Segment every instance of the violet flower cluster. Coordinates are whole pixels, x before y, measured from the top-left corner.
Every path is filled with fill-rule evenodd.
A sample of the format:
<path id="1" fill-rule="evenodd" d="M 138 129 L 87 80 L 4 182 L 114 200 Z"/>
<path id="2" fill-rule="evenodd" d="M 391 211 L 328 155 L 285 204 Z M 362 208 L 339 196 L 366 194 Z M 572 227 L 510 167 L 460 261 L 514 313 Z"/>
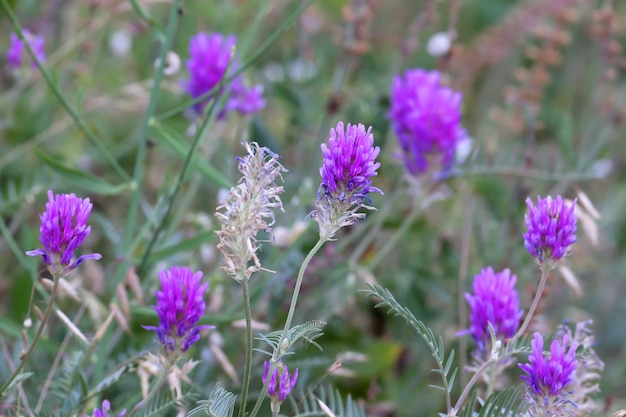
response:
<path id="1" fill-rule="evenodd" d="M 576 356 L 576 350 L 579 345 L 575 340 L 571 342 L 567 336 L 553 340 L 550 347 L 550 352 L 548 356 L 543 353 L 544 341 L 540 333 L 535 333 L 532 345 L 532 351 L 529 356 L 529 364 L 519 364 L 519 367 L 527 374 L 520 377 L 526 382 L 527 397 L 531 403 L 529 411 L 531 416 L 556 416 L 573 415 L 573 410 L 576 406 L 568 396 L 571 392 L 571 385 L 575 380 L 578 363 Z"/>
<path id="2" fill-rule="evenodd" d="M 487 267 L 474 277 L 473 290 L 473 295 L 466 292 L 465 296 L 470 308 L 470 329 L 461 333 L 470 333 L 477 344 L 479 353 L 484 354 L 491 339 L 489 324 L 493 327 L 495 338 L 500 339 L 514 337 L 524 312 L 520 309 L 519 297 L 515 287 L 517 277 L 507 269 L 496 274 L 491 267 Z"/>
<path id="3" fill-rule="evenodd" d="M 102 403 L 102 407 L 99 409 L 94 409 L 92 417 L 109 417 L 107 413 L 111 410 L 111 406 L 109 401 L 105 399 Z M 123 410 L 123 411 L 119 413 L 118 417 L 124 417 L 126 413 L 126 410 Z M 90 417 L 89 415 L 85 415 L 85 417 Z"/>
<path id="4" fill-rule="evenodd" d="M 287 170 L 278 162 L 280 156 L 265 147 L 261 147 L 254 143 L 244 143 L 247 153 L 246 157 L 238 158 L 238 169 L 243 174 L 236 187 L 232 187 L 228 195 L 221 205 L 217 207 L 216 217 L 222 224 L 221 230 L 216 232 L 221 242 L 217 246 L 224 256 L 225 265 L 221 268 L 236 280 L 249 279 L 252 273 L 263 269 L 256 253 L 260 246 L 256 236 L 261 229 L 269 233 L 275 221 L 273 209 L 283 210 L 280 194 L 284 191 L 284 187 L 276 185 L 278 179 L 282 180 L 282 173 Z"/>
<path id="5" fill-rule="evenodd" d="M 280 362 L 272 374 L 269 381 L 267 395 L 271 398 L 272 402 L 283 403 L 296 384 L 298 375 L 298 370 L 297 368 L 291 376 L 287 366 Z M 262 381 L 265 385 L 269 375 L 270 363 L 266 361 L 264 363 L 264 372 L 262 376 Z"/>
<path id="6" fill-rule="evenodd" d="M 159 326 L 142 326 L 148 330 L 155 331 L 158 338 L 167 354 L 173 353 L 177 354 L 187 351 L 189 347 L 200 339 L 200 330 L 214 327 L 205 325 L 197 326 L 198 322 L 205 310 L 204 294 L 208 287 L 207 283 L 200 283 L 203 274 L 199 271 L 194 273 L 190 268 L 174 266 L 168 270 L 160 271 L 159 276 L 162 290 L 156 292 L 157 304 L 153 307 L 159 317 Z"/>
<path id="7" fill-rule="evenodd" d="M 557 261 L 569 253 L 570 246 L 576 242 L 577 220 L 575 214 L 576 201 L 568 206 L 560 195 L 555 200 L 550 196 L 544 199 L 538 196 L 536 208 L 531 199 L 527 198 L 526 203 L 529 210 L 525 217 L 527 232 L 523 234 L 524 244 L 529 253 L 536 258 L 542 264 L 547 260 Z"/>
<path id="8" fill-rule="evenodd" d="M 461 124 L 461 113 L 462 93 L 453 90 L 442 86 L 440 82 L 441 74 L 437 71 L 428 71 L 421 69 L 411 69 L 394 78 L 391 93 L 390 119 L 394 130 L 398 138 L 405 166 L 411 175 L 419 175 L 431 169 L 445 173 L 451 168 L 454 162 L 457 145 L 468 136 Z"/>
<path id="9" fill-rule="evenodd" d="M 201 32 L 190 38 L 189 49 L 190 58 L 185 62 L 190 75 L 189 80 L 183 82 L 183 87 L 190 96 L 195 99 L 207 94 L 218 85 L 228 70 L 230 74 L 237 70 L 239 65 L 234 51 L 236 40 L 234 35 L 225 36 L 219 33 L 208 34 Z M 233 110 L 241 114 L 251 114 L 260 111 L 265 105 L 262 85 L 258 84 L 252 87 L 247 87 L 242 76 L 237 76 L 231 81 L 229 98 L 221 115 Z M 197 114 L 202 115 L 206 104 L 214 97 L 211 96 L 193 106 Z"/>
<path id="10" fill-rule="evenodd" d="M 8 64 L 13 68 L 17 69 L 22 66 L 24 53 L 26 53 L 24 43 L 17 35 L 16 33 L 11 33 L 10 38 L 10 46 L 6 56 Z M 27 30 L 23 30 L 23 34 L 25 39 L 31 46 L 35 55 L 39 61 L 44 62 L 46 57 L 44 49 L 45 43 L 45 39 L 41 36 L 36 36 Z M 38 66 L 33 59 L 31 64 L 34 69 Z"/>
<path id="11" fill-rule="evenodd" d="M 90 233 L 91 227 L 87 223 L 92 207 L 89 199 L 82 199 L 73 194 L 54 194 L 50 189 L 47 194 L 49 200 L 46 204 L 45 211 L 41 214 L 40 239 L 43 249 L 36 249 L 25 253 L 30 256 L 42 256 L 51 274 L 64 276 L 74 269 L 86 259 L 100 259 L 102 255 L 95 253 L 81 256 L 74 260 L 74 253 Z"/>
<path id="12" fill-rule="evenodd" d="M 366 131 L 364 125 L 360 124 L 356 125 L 348 124 L 345 130 L 343 122 L 339 122 L 335 128 L 331 129 L 328 144 L 322 144 L 323 163 L 320 169 L 321 181 L 316 201 L 316 210 L 309 215 L 320 225 L 320 236 L 330 239 L 341 227 L 348 226 L 365 217 L 364 213 L 357 213 L 359 208 L 374 209 L 366 204 L 371 202 L 368 194 L 374 192 L 382 194 L 380 190 L 372 185 L 372 177 L 377 175 L 377 169 L 381 166 L 376 160 L 381 148 L 374 146 L 374 140 L 371 126 Z"/>

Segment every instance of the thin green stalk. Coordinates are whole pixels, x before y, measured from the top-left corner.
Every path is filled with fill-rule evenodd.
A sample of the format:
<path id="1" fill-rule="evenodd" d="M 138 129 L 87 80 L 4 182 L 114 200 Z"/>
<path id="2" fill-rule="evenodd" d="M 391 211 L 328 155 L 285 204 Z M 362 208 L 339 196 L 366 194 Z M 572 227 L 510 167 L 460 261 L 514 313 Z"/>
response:
<path id="1" fill-rule="evenodd" d="M 201 127 L 197 131 L 187 154 L 181 171 L 174 186 L 174 190 L 169 198 L 167 208 L 165 213 L 161 219 L 145 251 L 137 269 L 137 274 L 141 275 L 144 271 L 152 250 L 165 226 L 166 221 L 169 217 L 175 200 L 185 177 L 193 156 L 195 149 L 209 124 L 214 120 L 213 115 L 218 102 L 220 101 L 220 94 L 211 102 L 208 112 L 205 115 Z M 225 81 L 223 77 L 218 86 L 221 91 Z"/>
<path id="2" fill-rule="evenodd" d="M 328 237 L 322 236 L 308 254 L 304 260 L 299 270 L 288 314 L 282 334 L 278 346 L 279 350 L 282 342 L 285 338 L 292 322 L 301 286 L 303 279 L 304 273 L 310 262 L 315 255 L 324 244 L 328 241 Z M 270 379 L 268 377 L 265 384 L 264 384 L 260 394 L 251 412 L 248 417 L 255 417 L 259 410 L 267 391 Z M 285 352 L 280 352 L 276 350 L 270 362 L 270 367 L 268 371 L 268 375 L 272 375 L 277 366 L 277 364 Z"/>
<path id="3" fill-rule="evenodd" d="M 178 21 L 178 8 L 180 0 L 173 0 L 169 15 L 165 38 L 160 54 L 159 63 L 154 79 L 150 94 L 150 100 L 141 124 L 140 137 L 133 174 L 133 180 L 136 185 L 136 189 L 132 196 L 130 203 L 124 231 L 122 243 L 120 246 L 120 254 L 126 253 L 130 245 L 131 239 L 135 232 L 135 225 L 137 221 L 141 188 L 144 172 L 144 163 L 147 150 L 148 132 L 150 121 L 155 110 L 160 89 L 160 85 L 166 63 L 166 54 L 170 51 L 173 41 Z"/>
<path id="4" fill-rule="evenodd" d="M 253 343 L 253 337 L 251 317 L 251 310 L 248 277 L 241 277 L 241 284 L 243 291 L 244 306 L 246 325 L 246 354 L 241 402 L 238 416 L 243 417 L 245 414 L 251 374 Z"/>
<path id="5" fill-rule="evenodd" d="M 472 388 L 481 376 L 493 363 L 497 359 L 491 357 L 482 364 L 476 371 L 464 389 L 457 401 L 455 405 L 452 409 L 448 408 L 448 416 L 453 417 L 457 415 L 464 402 L 471 391 Z"/>
<path id="6" fill-rule="evenodd" d="M 408 216 L 404 220 L 399 228 L 391 237 L 380 250 L 378 250 L 373 260 L 368 264 L 368 268 L 373 269 L 384 259 L 386 258 L 388 254 L 394 247 L 402 236 L 404 236 L 415 220 L 422 212 L 424 206 L 420 204 L 414 204 Z"/>
<path id="7" fill-rule="evenodd" d="M 31 343 L 29 348 L 12 374 L 6 382 L 0 388 L 0 398 L 2 398 L 5 391 L 18 375 L 33 352 L 48 320 L 57 295 L 58 285 L 60 278 L 60 274 L 57 272 L 53 277 L 54 283 L 48 304 L 42 318 L 38 329 Z"/>
<path id="8" fill-rule="evenodd" d="M 130 177 L 119 164 L 111 153 L 107 149 L 88 126 L 80 115 L 69 102 L 60 90 L 58 85 L 50 72 L 36 56 L 30 44 L 25 39 L 22 28 L 17 18 L 8 4 L 7 0 L 1 0 L 1 4 L 13 26 L 17 35 L 23 43 L 45 80 L 50 89 L 77 125 L 83 132 L 104 158 L 125 181 L 131 181 Z"/>
<path id="9" fill-rule="evenodd" d="M 518 331 L 512 339 L 514 340 L 523 335 L 530 323 L 540 302 L 551 268 L 549 268 L 544 264 L 542 267 L 542 273 L 536 293 L 522 325 Z"/>

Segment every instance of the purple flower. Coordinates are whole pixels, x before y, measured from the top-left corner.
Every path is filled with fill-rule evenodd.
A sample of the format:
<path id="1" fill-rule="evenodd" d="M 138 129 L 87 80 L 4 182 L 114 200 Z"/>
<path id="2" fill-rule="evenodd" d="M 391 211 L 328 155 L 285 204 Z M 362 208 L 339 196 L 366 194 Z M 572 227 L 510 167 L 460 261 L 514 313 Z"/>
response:
<path id="1" fill-rule="evenodd" d="M 529 253 L 543 263 L 546 259 L 557 260 L 568 254 L 569 247 L 576 242 L 576 217 L 574 213 L 576 201 L 568 207 L 562 197 L 558 196 L 555 200 L 549 196 L 545 199 L 537 198 L 537 207 L 533 207 L 533 201 L 528 197 L 526 201 L 529 211 L 525 216 L 525 221 L 527 228 L 527 232 L 523 234 L 524 244 Z"/>
<path id="2" fill-rule="evenodd" d="M 102 405 L 101 409 L 95 409 L 93 412 L 93 417 L 108 417 L 108 413 L 111 409 L 110 402 L 107 400 L 102 401 Z M 124 417 L 126 413 L 126 410 L 124 410 L 117 416 L 120 417 Z M 91 417 L 88 415 L 84 416 L 87 417 Z"/>
<path id="3" fill-rule="evenodd" d="M 374 140 L 371 127 L 366 131 L 363 124 L 354 125 L 348 124 L 345 130 L 343 122 L 339 122 L 335 128 L 330 130 L 330 137 L 327 144 L 322 144 L 323 164 L 319 171 L 322 179 L 319 189 L 316 203 L 317 209 L 309 215 L 320 224 L 320 233 L 331 238 L 339 228 L 352 224 L 358 219 L 363 218 L 366 214 L 356 212 L 360 207 L 372 209 L 364 204 L 370 202 L 368 194 L 372 192 L 383 193 L 377 188 L 372 186 L 372 177 L 377 175 L 377 170 L 381 164 L 375 160 L 380 151 L 380 147 L 374 147 Z"/>
<path id="4" fill-rule="evenodd" d="M 225 75 L 230 63 L 230 71 L 235 71 L 238 66 L 237 58 L 232 54 L 237 39 L 232 35 L 227 36 L 217 33 L 208 34 L 201 32 L 191 38 L 189 46 L 190 59 L 186 63 L 191 78 L 183 83 L 183 87 L 194 99 L 203 96 L 217 86 Z M 242 114 L 251 114 L 259 111 L 266 105 L 262 95 L 264 89 L 260 84 L 250 88 L 246 87 L 241 76 L 237 76 L 232 82 L 229 98 L 225 106 L 224 112 L 236 111 Z M 198 103 L 194 106 L 195 112 L 202 115 L 206 103 L 213 98 L 209 96 L 207 100 Z M 231 63 L 231 57 L 235 60 Z"/>
<path id="5" fill-rule="evenodd" d="M 558 338 L 551 343 L 549 356 L 545 356 L 543 351 L 544 341 L 540 333 L 535 333 L 532 345 L 532 351 L 529 356 L 529 364 L 519 364 L 519 367 L 527 374 L 520 377 L 526 382 L 527 394 L 531 402 L 531 410 L 530 414 L 535 416 L 542 415 L 551 416 L 562 415 L 564 410 L 566 413 L 571 406 L 575 406 L 568 398 L 570 384 L 574 381 L 576 370 L 578 366 L 578 361 L 576 357 L 576 350 L 579 345 L 575 340 L 571 344 L 568 337 Z M 569 343 L 569 349 L 566 348 Z"/>
<path id="6" fill-rule="evenodd" d="M 453 165 L 457 146 L 467 135 L 461 124 L 461 111 L 462 93 L 450 89 L 440 85 L 440 73 L 436 71 L 428 71 L 421 69 L 412 69 L 406 71 L 404 75 L 398 75 L 394 78 L 391 94 L 390 118 L 402 151 L 402 157 L 410 174 L 415 175 L 427 172 L 434 157 L 443 172 L 447 171 Z"/>
<path id="7" fill-rule="evenodd" d="M 185 352 L 194 343 L 200 339 L 200 330 L 207 328 L 213 328 L 213 326 L 196 326 L 205 309 L 205 304 L 203 300 L 204 294 L 208 287 L 207 283 L 201 284 L 202 272 L 193 272 L 190 268 L 174 266 L 168 270 L 161 271 L 159 274 L 162 290 L 156 292 L 157 305 L 153 307 L 159 317 L 159 326 L 142 326 L 146 329 L 155 331 L 166 352 Z"/>
<path id="8" fill-rule="evenodd" d="M 89 234 L 91 229 L 87 223 L 92 207 L 89 199 L 82 199 L 73 194 L 62 194 L 54 195 L 50 189 L 48 195 L 48 201 L 45 212 L 41 214 L 40 241 L 44 248 L 25 252 L 30 256 L 42 256 L 50 271 L 54 275 L 58 274 L 65 275 L 74 269 L 86 259 L 100 259 L 102 255 L 95 253 L 81 256 L 73 261 L 74 253 Z"/>
<path id="9" fill-rule="evenodd" d="M 474 277 L 473 290 L 473 296 L 466 292 L 465 297 L 470 307 L 470 329 L 464 333 L 470 333 L 478 345 L 480 351 L 484 351 L 491 339 L 489 328 L 489 322 L 493 327 L 495 335 L 498 339 L 513 337 L 517 330 L 524 312 L 519 307 L 519 297 L 515 288 L 516 276 L 506 269 L 499 273 L 495 273 L 491 267 L 487 267 Z"/>
<path id="10" fill-rule="evenodd" d="M 10 46 L 7 55 L 7 61 L 10 66 L 14 68 L 20 68 L 22 64 L 22 57 L 25 48 L 23 43 L 15 33 L 11 33 L 10 38 Z M 27 30 L 23 30 L 23 35 L 27 42 L 29 42 L 38 60 L 44 62 L 45 58 L 44 46 L 45 40 L 42 36 L 36 36 L 32 34 Z M 36 63 L 33 60 L 32 65 L 33 69 L 37 67 Z"/>
<path id="11" fill-rule="evenodd" d="M 281 403 L 285 400 L 294 387 L 296 383 L 298 375 L 298 370 L 297 368 L 291 377 L 288 368 L 285 364 L 279 363 L 277 367 L 271 375 L 267 393 L 269 397 L 278 402 Z M 265 385 L 268 377 L 270 366 L 270 362 L 264 361 L 264 372 L 262 377 L 262 381 Z"/>

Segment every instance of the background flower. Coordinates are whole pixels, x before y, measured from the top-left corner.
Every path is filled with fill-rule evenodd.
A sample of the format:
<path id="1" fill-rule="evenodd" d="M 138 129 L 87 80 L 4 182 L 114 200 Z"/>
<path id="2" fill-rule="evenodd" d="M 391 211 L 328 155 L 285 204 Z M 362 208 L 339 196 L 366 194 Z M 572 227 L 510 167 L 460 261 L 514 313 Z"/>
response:
<path id="1" fill-rule="evenodd" d="M 456 148 L 460 141 L 468 136 L 461 125 L 461 110 L 462 94 L 440 85 L 441 74 L 437 71 L 428 71 L 421 69 L 411 69 L 394 78 L 391 93 L 391 105 L 389 114 L 393 128 L 398 138 L 406 168 L 413 175 L 424 173 L 432 167 L 432 163 L 436 162 L 436 170 L 448 171 L 454 161 Z"/>
<path id="2" fill-rule="evenodd" d="M 11 33 L 10 38 L 10 46 L 7 55 L 7 61 L 12 68 L 19 68 L 21 67 L 24 54 L 28 55 L 23 43 L 19 38 L 16 33 Z M 39 61 L 45 61 L 45 53 L 44 49 L 45 43 L 45 39 L 41 36 L 36 36 L 27 30 L 23 30 L 24 37 L 31 46 L 35 54 Z M 36 69 L 37 64 L 32 60 L 31 66 Z"/>

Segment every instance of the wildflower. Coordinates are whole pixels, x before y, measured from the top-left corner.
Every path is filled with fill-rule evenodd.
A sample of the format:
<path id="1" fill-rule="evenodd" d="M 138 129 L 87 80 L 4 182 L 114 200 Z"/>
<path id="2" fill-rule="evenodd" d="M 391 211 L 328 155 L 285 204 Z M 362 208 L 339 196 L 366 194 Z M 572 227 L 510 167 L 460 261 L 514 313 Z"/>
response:
<path id="1" fill-rule="evenodd" d="M 16 69 L 21 67 L 22 63 L 22 56 L 24 52 L 24 45 L 22 41 L 15 33 L 11 33 L 10 38 L 10 46 L 7 55 L 7 61 L 10 66 Z M 38 60 L 42 62 L 45 61 L 45 54 L 44 49 L 45 39 L 41 36 L 36 36 L 27 30 L 23 30 L 23 34 L 25 39 L 31 46 Z M 38 65 L 33 61 L 31 65 L 35 69 Z"/>
<path id="2" fill-rule="evenodd" d="M 108 417 L 108 411 L 112 410 L 111 409 L 110 401 L 106 400 L 105 399 L 102 403 L 102 405 L 101 409 L 95 409 L 93 412 L 93 417 Z M 124 410 L 117 416 L 120 417 L 124 417 L 126 413 L 126 410 Z M 89 417 L 87 414 L 85 417 Z"/>
<path id="3" fill-rule="evenodd" d="M 515 288 L 516 276 L 506 269 L 499 273 L 495 273 L 491 267 L 487 267 L 474 277 L 473 290 L 473 296 L 466 292 L 465 297 L 470 307 L 470 327 L 468 331 L 476 342 L 480 352 L 484 352 L 491 339 L 489 324 L 493 327 L 495 337 L 500 339 L 513 337 L 518 328 L 519 322 L 523 315 L 523 311 L 519 307 L 519 297 Z"/>
<path id="4" fill-rule="evenodd" d="M 572 415 L 572 409 L 577 407 L 568 396 L 571 392 L 570 385 L 575 381 L 577 368 L 579 364 L 576 355 L 576 350 L 579 345 L 576 341 L 570 342 L 568 337 L 557 338 L 551 343 L 549 356 L 545 356 L 543 351 L 544 341 L 540 333 L 535 333 L 532 345 L 532 351 L 529 355 L 529 364 L 519 364 L 519 367 L 528 375 L 522 375 L 522 379 L 526 382 L 527 396 L 530 402 L 529 412 L 531 416 L 557 416 Z M 566 348 L 569 343 L 569 349 Z"/>
<path id="5" fill-rule="evenodd" d="M 157 305 L 153 307 L 159 317 L 159 326 L 143 326 L 145 329 L 155 331 L 159 340 L 167 353 L 178 353 L 187 351 L 191 345 L 200 339 L 200 330 L 214 327 L 212 326 L 196 326 L 198 321 L 205 311 L 204 294 L 208 287 L 207 283 L 201 284 L 202 272 L 193 272 L 190 268 L 174 266 L 168 270 L 160 271 L 159 276 L 162 290 L 156 292 Z"/>
<path id="6" fill-rule="evenodd" d="M 235 35 L 225 36 L 218 33 L 209 34 L 201 32 L 191 38 L 189 46 L 190 59 L 186 63 L 191 78 L 182 84 L 184 88 L 194 99 L 205 95 L 220 83 L 230 65 L 230 72 L 237 70 L 239 64 L 233 53 L 236 41 Z M 236 111 L 242 114 L 249 114 L 258 112 L 266 105 L 262 95 L 264 89 L 260 84 L 250 88 L 246 87 L 241 76 L 237 76 L 232 81 L 230 95 L 223 112 Z M 194 106 L 195 112 L 202 115 L 205 104 L 213 98 L 209 96 L 207 100 L 198 103 Z"/>
<path id="7" fill-rule="evenodd" d="M 25 252 L 29 256 L 36 256 L 41 255 L 51 274 L 64 276 L 74 269 L 86 259 L 100 259 L 102 255 L 95 253 L 81 256 L 73 261 L 74 253 L 90 233 L 91 227 L 86 224 L 92 208 L 89 198 L 82 199 L 73 194 L 55 194 L 49 189 L 48 194 L 48 201 L 45 212 L 41 214 L 40 241 L 44 248 Z"/>
<path id="8" fill-rule="evenodd" d="M 461 111 L 462 93 L 450 89 L 440 85 L 440 73 L 436 71 L 428 71 L 421 69 L 408 70 L 402 75 L 397 75 L 392 83 L 390 117 L 395 132 L 399 140 L 405 165 L 410 174 L 417 175 L 428 171 L 435 159 L 445 173 L 454 164 L 456 146 L 468 136 L 461 125 Z"/>
<path id="9" fill-rule="evenodd" d="M 221 268 L 237 281 L 249 278 L 252 273 L 263 269 L 256 253 L 259 248 L 259 244 L 256 236 L 259 231 L 271 232 L 271 228 L 275 222 L 274 214 L 272 209 L 277 208 L 283 210 L 280 194 L 284 191 L 283 187 L 275 185 L 278 177 L 282 180 L 282 173 L 287 170 L 278 162 L 279 156 L 268 149 L 254 143 L 243 143 L 247 151 L 247 156 L 238 159 L 238 168 L 242 175 L 237 186 L 232 188 L 222 204 L 217 207 L 216 217 L 222 224 L 221 230 L 216 232 L 221 241 L 217 246 L 225 258 L 225 265 Z"/>
<path id="10" fill-rule="evenodd" d="M 595 411 L 599 411 L 599 405 L 591 398 L 591 394 L 598 392 L 600 390 L 598 382 L 600 378 L 600 374 L 604 369 L 604 364 L 593 348 L 595 342 L 595 338 L 592 330 L 587 327 L 593 322 L 588 320 L 576 324 L 574 331 L 564 323 L 560 328 L 556 336 L 562 339 L 566 338 L 578 342 L 583 347 L 585 352 L 583 357 L 578 360 L 578 365 L 571 386 L 571 393 L 569 397 L 577 406 L 575 412 L 576 416 L 592 415 Z"/>
<path id="11" fill-rule="evenodd" d="M 287 397 L 296 384 L 298 375 L 298 370 L 297 368 L 291 377 L 289 373 L 288 367 L 281 362 L 279 362 L 276 369 L 273 372 L 270 378 L 267 391 L 267 395 L 272 399 L 272 409 L 277 413 L 281 403 L 285 401 Z M 262 376 L 262 382 L 265 384 L 269 375 L 270 363 L 266 361 L 264 363 L 264 372 Z"/>
<path id="12" fill-rule="evenodd" d="M 335 128 L 331 129 L 328 144 L 322 144 L 323 164 L 320 170 L 322 181 L 317 193 L 316 208 L 310 215 L 319 225 L 321 235 L 331 239 L 339 228 L 353 224 L 358 220 L 365 217 L 364 213 L 357 213 L 358 208 L 374 209 L 366 205 L 370 201 L 368 194 L 372 192 L 383 193 L 377 188 L 372 186 L 371 177 L 377 175 L 377 170 L 381 164 L 375 160 L 380 151 L 380 147 L 374 147 L 374 140 L 371 127 L 366 131 L 363 124 L 354 125 L 348 124 L 344 131 L 344 122 L 339 122 Z"/>
<path id="13" fill-rule="evenodd" d="M 523 234 L 524 244 L 529 253 L 536 258 L 542 264 L 547 260 L 557 261 L 569 253 L 569 247 L 576 242 L 576 217 L 574 213 L 576 201 L 568 207 L 562 197 L 558 196 L 556 200 L 549 196 L 545 199 L 537 198 L 537 206 L 535 207 L 531 199 L 527 197 L 526 201 L 529 211 L 525 216 L 525 221 L 527 228 L 527 232 Z"/>

